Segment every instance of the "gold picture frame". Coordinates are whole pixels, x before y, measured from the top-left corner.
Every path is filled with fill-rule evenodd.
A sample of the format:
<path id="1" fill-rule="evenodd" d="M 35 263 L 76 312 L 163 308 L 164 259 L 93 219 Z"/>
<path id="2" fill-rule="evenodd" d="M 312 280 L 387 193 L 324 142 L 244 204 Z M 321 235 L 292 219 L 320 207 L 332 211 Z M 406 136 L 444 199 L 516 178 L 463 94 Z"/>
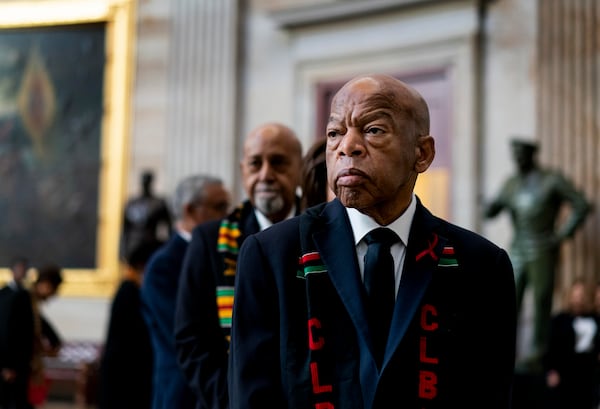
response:
<path id="1" fill-rule="evenodd" d="M 133 78 L 133 62 L 135 38 L 135 0 L 51 0 L 23 1 L 11 0 L 0 3 L 0 31 L 7 30 L 104 23 L 105 58 L 102 87 L 102 106 L 99 154 L 98 197 L 94 268 L 64 268 L 64 281 L 60 291 L 61 296 L 91 296 L 106 297 L 113 293 L 121 273 L 122 266 L 119 257 L 119 244 L 122 220 L 121 214 L 125 198 L 125 170 L 127 166 L 129 133 L 131 116 L 130 112 Z M 10 270 L 3 265 L 0 269 L 0 283 L 10 279 Z"/>

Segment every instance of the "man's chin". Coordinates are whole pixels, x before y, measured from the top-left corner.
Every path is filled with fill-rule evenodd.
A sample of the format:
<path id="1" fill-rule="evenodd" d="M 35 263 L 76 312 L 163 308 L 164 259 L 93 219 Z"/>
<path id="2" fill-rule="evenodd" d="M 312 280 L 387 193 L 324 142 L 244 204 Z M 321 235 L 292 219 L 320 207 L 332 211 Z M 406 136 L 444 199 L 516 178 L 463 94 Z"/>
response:
<path id="1" fill-rule="evenodd" d="M 282 211 L 285 205 L 285 203 L 282 197 L 278 195 L 256 195 L 254 200 L 255 206 L 260 212 L 267 216 L 278 213 Z"/>

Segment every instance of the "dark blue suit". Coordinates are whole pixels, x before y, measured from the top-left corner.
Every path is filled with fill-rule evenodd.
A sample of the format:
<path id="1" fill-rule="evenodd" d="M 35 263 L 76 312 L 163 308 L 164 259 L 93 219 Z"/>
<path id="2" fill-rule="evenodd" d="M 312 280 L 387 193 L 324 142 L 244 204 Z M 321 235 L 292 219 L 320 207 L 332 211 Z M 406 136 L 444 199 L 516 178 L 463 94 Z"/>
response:
<path id="1" fill-rule="evenodd" d="M 174 233 L 166 244 L 154 253 L 147 265 L 141 290 L 144 318 L 148 324 L 154 356 L 152 409 L 193 409 L 196 404 L 196 396 L 189 386 L 177 361 L 174 334 L 174 323 L 177 291 L 180 272 L 188 243 L 180 234 Z"/>
<path id="2" fill-rule="evenodd" d="M 312 208 L 299 217 L 278 224 L 247 239 L 239 254 L 233 315 L 229 386 L 231 409 L 278 408 L 330 408 L 343 409 L 384 408 L 423 409 L 427 408 L 496 409 L 509 407 L 514 364 L 516 319 L 513 271 L 506 251 L 480 236 L 435 217 L 418 202 L 406 251 L 406 256 L 382 369 L 377 371 L 364 305 L 365 292 L 360 275 L 351 226 L 343 205 L 337 200 Z"/>

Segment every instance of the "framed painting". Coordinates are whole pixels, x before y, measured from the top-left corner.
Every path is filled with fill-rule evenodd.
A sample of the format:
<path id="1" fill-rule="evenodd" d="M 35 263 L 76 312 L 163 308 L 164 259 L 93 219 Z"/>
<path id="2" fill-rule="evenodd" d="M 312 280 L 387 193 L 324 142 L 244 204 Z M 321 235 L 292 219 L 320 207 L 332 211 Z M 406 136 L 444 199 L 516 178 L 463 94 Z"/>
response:
<path id="1" fill-rule="evenodd" d="M 0 281 L 9 280 L 11 260 L 16 257 L 27 257 L 33 267 L 54 262 L 63 268 L 65 281 L 61 289 L 61 295 L 105 296 L 112 292 L 121 269 L 118 254 L 121 225 L 121 210 L 124 200 L 124 170 L 126 165 L 132 76 L 134 31 L 134 2 L 121 0 L 41 0 L 3 2 L 0 7 L 0 194 Z"/>

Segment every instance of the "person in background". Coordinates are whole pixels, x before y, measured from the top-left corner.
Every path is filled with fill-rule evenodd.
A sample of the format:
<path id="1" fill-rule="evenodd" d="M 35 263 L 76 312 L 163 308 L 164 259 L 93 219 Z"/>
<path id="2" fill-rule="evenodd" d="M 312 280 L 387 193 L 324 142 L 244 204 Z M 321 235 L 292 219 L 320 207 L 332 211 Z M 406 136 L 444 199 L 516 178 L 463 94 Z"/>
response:
<path id="1" fill-rule="evenodd" d="M 592 287 L 583 279 L 575 279 L 566 291 L 561 310 L 552 316 L 548 349 L 545 359 L 545 369 L 547 385 L 551 392 L 551 408 L 562 409 L 593 409 L 597 398 L 597 390 L 596 377 L 599 366 L 600 342 L 600 316 L 595 313 Z"/>
<path id="2" fill-rule="evenodd" d="M 142 173 L 140 182 L 141 186 L 141 192 L 140 196 L 132 198 L 125 205 L 121 249 L 122 255 L 127 255 L 142 245 L 156 249 L 166 241 L 172 232 L 172 217 L 169 210 L 167 202 L 164 198 L 156 196 L 153 191 L 154 175 L 152 171 L 147 170 Z"/>
<path id="3" fill-rule="evenodd" d="M 0 409 L 30 409 L 31 406 L 28 401 L 28 386 L 30 377 L 34 335 L 34 323 L 33 308 L 29 292 L 23 287 L 23 281 L 28 269 L 28 262 L 26 258 L 18 257 L 11 264 L 12 280 L 0 289 Z"/>
<path id="4" fill-rule="evenodd" d="M 124 275 L 111 303 L 108 326 L 100 361 L 99 371 L 98 404 L 98 409 L 114 409 L 118 408 L 137 409 L 150 409 L 152 393 L 152 348 L 147 326 L 142 315 L 142 308 L 140 296 L 140 287 L 142 283 L 145 266 L 150 256 L 156 249 L 153 243 L 141 242 L 126 255 L 126 267 Z"/>
<path id="5" fill-rule="evenodd" d="M 599 364 L 596 368 L 594 376 L 594 382 L 596 390 L 595 398 L 594 403 L 594 408 L 600 409 L 600 353 L 598 357 Z M 596 281 L 594 289 L 593 304 L 593 311 L 596 317 L 600 317 L 600 281 Z"/>
<path id="6" fill-rule="evenodd" d="M 302 191 L 301 204 L 302 209 L 306 209 L 313 206 L 333 199 L 335 195 L 328 185 L 327 180 L 327 171 L 325 158 L 326 138 L 318 138 L 309 148 L 303 158 L 301 190 Z"/>
<path id="7" fill-rule="evenodd" d="M 7 284 L 14 289 L 25 289 L 27 277 L 30 268 L 29 259 L 23 256 L 19 256 L 14 258 L 11 264 L 10 268 L 12 276 L 12 280 Z"/>
<path id="8" fill-rule="evenodd" d="M 147 265 L 141 291 L 144 317 L 148 326 L 153 348 L 153 386 L 152 409 L 194 409 L 196 404 L 196 396 L 187 383 L 177 360 L 174 335 L 174 322 L 177 288 L 182 263 L 194 227 L 204 222 L 222 218 L 226 215 L 230 205 L 230 195 L 220 178 L 206 175 L 194 175 L 184 179 L 178 184 L 171 201 L 174 220 L 174 233 L 168 242 L 153 254 Z"/>
<path id="9" fill-rule="evenodd" d="M 37 269 L 37 276 L 31 287 L 30 292 L 34 322 L 33 351 L 31 362 L 31 369 L 29 391 L 29 401 L 36 406 L 43 405 L 46 401 L 50 385 L 45 373 L 44 356 L 56 356 L 63 344 L 62 338 L 54 327 L 44 315 L 42 311 L 42 305 L 50 299 L 56 296 L 63 281 L 62 273 L 62 269 L 59 265 L 52 263 L 47 263 Z"/>
<path id="10" fill-rule="evenodd" d="M 243 157 L 240 166 L 244 188 L 247 198 L 223 219 L 201 224 L 192 231 L 192 238 L 184 259 L 178 290 L 175 323 L 175 337 L 178 359 L 188 381 L 199 397 L 197 408 L 223 409 L 228 407 L 227 382 L 227 367 L 234 281 L 239 247 L 247 237 L 276 223 L 298 214 L 301 210 L 296 191 L 300 183 L 302 152 L 301 144 L 294 132 L 288 127 L 279 123 L 265 123 L 255 128 L 247 135 L 243 149 Z"/>
<path id="11" fill-rule="evenodd" d="M 546 352 L 552 309 L 556 270 L 561 243 L 574 235 L 575 231 L 582 225 L 591 207 L 583 194 L 561 173 L 540 167 L 537 160 L 538 145 L 534 142 L 519 138 L 515 138 L 511 141 L 512 155 L 518 171 L 506 180 L 498 194 L 484 209 L 484 218 L 494 218 L 504 210 L 510 214 L 513 225 L 514 233 L 510 249 L 510 255 L 515 274 L 517 297 L 517 312 L 521 311 L 523 297 L 528 286 L 533 289 L 533 323 L 531 344 L 517 363 L 517 371 L 527 373 L 540 373 L 542 369 L 542 359 Z M 570 207 L 569 215 L 562 224 L 557 224 L 564 204 Z"/>
<path id="12" fill-rule="evenodd" d="M 336 194 L 335 200 L 310 208 L 298 216 L 248 237 L 241 246 L 237 265 L 230 351 L 229 382 L 230 409 L 295 408 L 380 409 L 394 407 L 409 409 L 433 408 L 490 409 L 509 409 L 514 363 L 516 320 L 513 272 L 507 252 L 481 236 L 436 217 L 427 210 L 413 191 L 418 175 L 428 169 L 435 156 L 434 138 L 429 135 L 429 110 L 419 92 L 391 76 L 376 74 L 356 77 L 345 84 L 334 96 L 328 123 L 326 157 L 329 185 Z M 381 257 L 372 257 L 374 251 L 383 250 Z"/>

